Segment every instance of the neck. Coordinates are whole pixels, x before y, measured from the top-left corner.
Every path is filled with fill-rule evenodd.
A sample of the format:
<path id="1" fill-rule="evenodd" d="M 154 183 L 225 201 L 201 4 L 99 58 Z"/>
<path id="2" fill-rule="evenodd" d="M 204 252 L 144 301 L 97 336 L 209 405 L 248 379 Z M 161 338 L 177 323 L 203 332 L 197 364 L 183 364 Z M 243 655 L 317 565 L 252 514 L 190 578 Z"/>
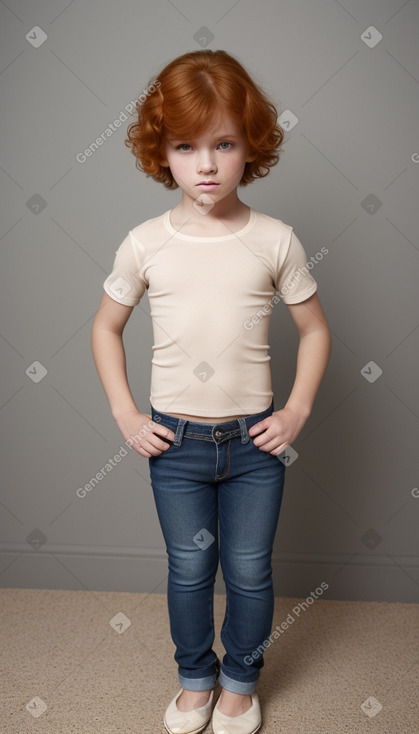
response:
<path id="1" fill-rule="evenodd" d="M 249 211 L 249 207 L 242 202 L 237 196 L 237 192 L 232 192 L 232 194 L 217 202 L 210 208 L 205 205 L 205 197 L 202 198 L 204 204 L 201 211 L 197 208 L 195 201 L 184 193 L 180 202 L 172 211 L 183 221 L 195 222 L 200 225 L 210 228 L 212 224 L 222 221 L 231 221 Z"/>

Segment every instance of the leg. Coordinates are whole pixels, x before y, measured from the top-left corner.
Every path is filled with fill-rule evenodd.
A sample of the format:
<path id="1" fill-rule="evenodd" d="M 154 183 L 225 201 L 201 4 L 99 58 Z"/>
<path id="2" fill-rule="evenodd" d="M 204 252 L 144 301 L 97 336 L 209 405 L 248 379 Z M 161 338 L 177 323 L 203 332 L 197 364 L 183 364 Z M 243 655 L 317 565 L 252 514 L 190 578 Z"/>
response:
<path id="1" fill-rule="evenodd" d="M 215 578 L 218 566 L 218 538 L 217 487 L 198 474 L 197 466 L 203 467 L 204 451 L 213 447 L 201 441 L 184 439 L 180 447 L 172 446 L 166 453 L 150 460 L 150 474 L 157 512 L 165 541 L 169 568 L 167 594 L 171 636 L 176 648 L 175 659 L 178 664 L 178 673 L 181 686 L 186 690 L 205 692 L 215 686 L 218 660 L 216 654 L 212 649 L 214 639 L 213 596 Z"/>
<path id="2" fill-rule="evenodd" d="M 274 605 L 271 558 L 282 499 L 285 471 L 285 466 L 275 457 L 257 448 L 251 440 L 248 444 L 241 444 L 239 440 L 233 440 L 231 446 L 231 459 L 229 477 L 219 484 L 220 558 L 227 594 L 226 612 L 221 632 L 221 638 L 226 651 L 221 667 L 220 682 L 223 688 L 237 694 L 252 694 L 263 664 L 263 643 L 271 633 Z"/>

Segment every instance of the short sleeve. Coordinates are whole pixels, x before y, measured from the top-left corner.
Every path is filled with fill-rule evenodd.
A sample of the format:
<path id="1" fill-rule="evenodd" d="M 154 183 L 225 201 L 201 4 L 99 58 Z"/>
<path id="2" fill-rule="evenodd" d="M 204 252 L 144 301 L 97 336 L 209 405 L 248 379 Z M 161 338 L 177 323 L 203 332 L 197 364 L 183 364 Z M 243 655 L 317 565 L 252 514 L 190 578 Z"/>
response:
<path id="1" fill-rule="evenodd" d="M 142 274 L 142 267 L 144 259 L 143 249 L 136 240 L 135 244 L 130 231 L 127 236 L 120 245 L 116 252 L 112 272 L 103 283 L 103 287 L 107 294 L 114 300 L 124 305 L 131 306 L 136 306 L 140 301 L 147 287 L 147 284 Z"/>
<path id="2" fill-rule="evenodd" d="M 317 289 L 317 283 L 311 274 L 307 261 L 306 253 L 300 241 L 292 229 L 291 231 L 290 240 L 286 254 L 279 266 L 275 286 L 276 290 L 285 304 L 293 304 L 301 302 L 305 300 L 315 293 Z M 313 263 L 309 264 L 313 267 Z"/>

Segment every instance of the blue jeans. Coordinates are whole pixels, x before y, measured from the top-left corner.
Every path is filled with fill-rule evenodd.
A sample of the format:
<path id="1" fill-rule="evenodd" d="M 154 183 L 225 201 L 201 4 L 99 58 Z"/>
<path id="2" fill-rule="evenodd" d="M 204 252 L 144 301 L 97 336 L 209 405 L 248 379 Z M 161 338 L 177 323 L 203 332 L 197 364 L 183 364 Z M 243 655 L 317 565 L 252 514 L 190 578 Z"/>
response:
<path id="1" fill-rule="evenodd" d="M 272 414 L 274 401 L 261 413 L 218 424 L 206 424 L 173 417 L 155 410 L 150 403 L 152 419 L 170 428 L 175 434 L 174 442 L 160 455 L 149 458 L 150 478 L 159 520 L 166 545 L 169 570 L 167 592 L 171 636 L 176 648 L 174 658 L 178 665 L 178 678 L 183 688 L 195 691 L 207 690 L 214 687 L 218 679 L 222 687 L 235 693 L 250 694 L 254 691 L 263 664 L 263 644 L 271 633 L 274 605 L 271 558 L 283 493 L 285 466 L 277 457 L 258 448 L 248 434 L 248 428 Z M 226 652 L 221 663 L 212 647 L 214 639 L 213 601 L 214 585 L 219 559 L 226 588 L 226 610 L 220 636 Z"/>

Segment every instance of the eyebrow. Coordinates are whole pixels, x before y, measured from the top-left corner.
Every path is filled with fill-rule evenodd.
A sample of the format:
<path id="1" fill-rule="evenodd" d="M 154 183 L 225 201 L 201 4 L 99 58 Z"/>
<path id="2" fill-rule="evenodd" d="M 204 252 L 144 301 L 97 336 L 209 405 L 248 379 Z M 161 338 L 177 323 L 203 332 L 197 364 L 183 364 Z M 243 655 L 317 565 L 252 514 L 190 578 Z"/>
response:
<path id="1" fill-rule="evenodd" d="M 228 138 L 233 138 L 237 139 L 240 137 L 236 135 L 231 133 L 223 133 L 215 137 L 215 139 Z M 195 138 L 189 137 L 183 137 L 185 138 L 179 137 L 175 137 L 177 138 L 168 138 L 168 140 L 173 141 L 177 141 L 189 139 L 192 140 Z"/>

